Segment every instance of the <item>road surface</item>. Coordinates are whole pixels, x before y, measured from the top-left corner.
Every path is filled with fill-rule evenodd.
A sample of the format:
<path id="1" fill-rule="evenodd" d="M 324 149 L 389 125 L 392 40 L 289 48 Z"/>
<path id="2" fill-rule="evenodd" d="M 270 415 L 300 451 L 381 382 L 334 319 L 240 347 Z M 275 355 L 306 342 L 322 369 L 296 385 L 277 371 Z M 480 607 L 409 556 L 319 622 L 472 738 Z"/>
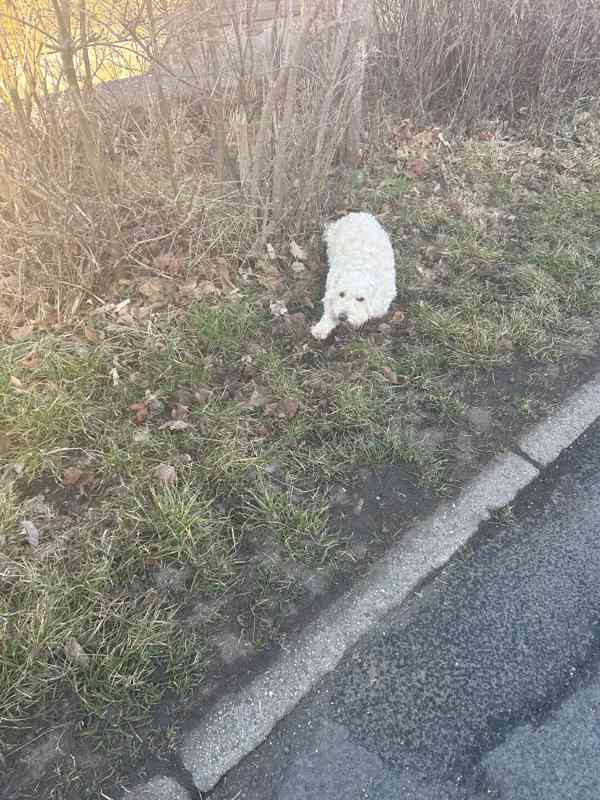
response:
<path id="1" fill-rule="evenodd" d="M 546 800 L 599 800 L 600 792 L 600 429 L 598 422 L 491 524 L 482 527 L 472 542 L 361 641 L 274 732 L 262 746 L 227 775 L 209 796 L 210 800 Z"/>

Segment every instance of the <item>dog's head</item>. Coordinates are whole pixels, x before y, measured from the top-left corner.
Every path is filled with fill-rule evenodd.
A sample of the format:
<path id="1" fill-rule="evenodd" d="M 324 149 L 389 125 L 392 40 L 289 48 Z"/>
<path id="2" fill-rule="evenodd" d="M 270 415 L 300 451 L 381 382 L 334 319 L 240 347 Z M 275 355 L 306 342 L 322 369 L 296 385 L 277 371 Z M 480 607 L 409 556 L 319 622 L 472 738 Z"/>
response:
<path id="1" fill-rule="evenodd" d="M 340 323 L 345 322 L 353 328 L 359 328 L 363 325 L 372 317 L 371 300 L 375 291 L 375 286 L 369 281 L 356 282 L 356 277 L 346 285 L 342 279 L 331 294 L 329 305 L 331 315 Z"/>

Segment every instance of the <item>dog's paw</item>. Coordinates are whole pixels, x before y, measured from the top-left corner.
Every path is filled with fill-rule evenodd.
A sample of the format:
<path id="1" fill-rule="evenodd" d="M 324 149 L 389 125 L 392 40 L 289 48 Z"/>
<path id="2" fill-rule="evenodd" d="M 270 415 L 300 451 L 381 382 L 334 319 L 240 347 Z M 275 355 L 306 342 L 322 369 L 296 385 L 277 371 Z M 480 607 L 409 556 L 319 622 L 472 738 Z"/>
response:
<path id="1" fill-rule="evenodd" d="M 321 340 L 325 340 L 329 336 L 333 329 L 331 326 L 323 324 L 324 323 L 320 322 L 311 327 L 311 335 L 316 339 Z"/>

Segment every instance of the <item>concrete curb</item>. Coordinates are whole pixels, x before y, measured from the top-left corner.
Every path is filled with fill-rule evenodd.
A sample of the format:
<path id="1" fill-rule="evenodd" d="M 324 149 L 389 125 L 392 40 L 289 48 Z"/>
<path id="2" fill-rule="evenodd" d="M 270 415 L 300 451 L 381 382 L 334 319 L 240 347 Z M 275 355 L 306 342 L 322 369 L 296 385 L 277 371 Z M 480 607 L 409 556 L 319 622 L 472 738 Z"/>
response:
<path id="1" fill-rule="evenodd" d="M 477 531 L 480 524 L 489 518 L 491 512 L 512 502 L 517 494 L 539 475 L 540 470 L 525 458 L 530 458 L 540 466 L 547 466 L 600 416 L 600 374 L 583 386 L 562 404 L 558 410 L 519 441 L 518 446 L 525 457 L 509 452 L 499 456 L 478 476 L 467 485 L 455 503 L 444 504 L 429 518 L 408 531 L 366 578 L 304 630 L 293 644 L 266 672 L 256 677 L 248 687 L 225 699 L 185 735 L 178 751 L 182 763 L 200 792 L 209 792 L 225 774 L 264 741 L 276 724 L 292 710 L 325 674 L 333 670 L 349 648 L 365 634 L 372 624 L 401 602 L 433 571 L 443 566 Z"/>
<path id="2" fill-rule="evenodd" d="M 440 567 L 477 531 L 479 524 L 489 518 L 490 512 L 511 502 L 519 490 L 532 481 L 539 473 L 535 467 L 519 456 L 509 453 L 495 459 L 465 490 L 456 503 L 443 506 L 430 518 L 411 529 L 380 563 L 369 577 L 344 598 L 325 611 L 320 618 L 306 628 L 292 647 L 268 670 L 256 678 L 247 688 L 221 703 L 194 729 L 188 732 L 179 750 L 180 757 L 198 789 L 205 792 L 214 787 L 221 777 L 264 740 L 279 720 L 288 714 L 325 674 L 333 670 L 348 649 L 365 633 L 374 622 L 405 599 L 431 571 Z"/>
<path id="3" fill-rule="evenodd" d="M 541 465 L 546 466 L 552 462 L 600 416 L 600 376 L 597 376 L 578 390 L 560 407 L 558 411 L 537 426 L 519 442 L 519 446 L 524 453 Z"/>

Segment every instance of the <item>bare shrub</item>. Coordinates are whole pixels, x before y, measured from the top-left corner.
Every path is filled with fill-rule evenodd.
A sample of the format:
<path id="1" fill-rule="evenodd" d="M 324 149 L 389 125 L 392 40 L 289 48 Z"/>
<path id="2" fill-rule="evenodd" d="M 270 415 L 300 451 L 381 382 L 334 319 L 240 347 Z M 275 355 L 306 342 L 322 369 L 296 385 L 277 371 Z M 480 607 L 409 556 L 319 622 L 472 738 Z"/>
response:
<path id="1" fill-rule="evenodd" d="M 379 76 L 386 90 L 400 101 L 407 114 L 431 115 L 441 113 L 455 122 L 466 123 L 494 114 L 525 117 L 541 124 L 578 98 L 597 92 L 600 85 L 600 12 L 594 0 L 428 0 L 374 0 L 379 52 Z"/>
<path id="2" fill-rule="evenodd" d="M 307 0 L 303 3 L 276 0 L 267 5 L 255 0 L 175 4 L 169 0 L 139 0 L 118 15 L 115 4 L 78 2 L 76 12 L 66 0 L 50 0 L 49 8 L 34 21 L 55 56 L 42 82 L 39 68 L 12 78 L 0 129 L 0 181 L 10 189 L 0 202 L 0 276 L 6 295 L 19 300 L 24 316 L 51 308 L 65 315 L 93 293 L 104 293 L 112 280 L 124 273 L 153 268 L 153 259 L 164 252 L 186 256 L 186 272 L 208 278 L 213 261 L 227 259 L 233 266 L 258 249 L 267 235 L 283 224 L 298 226 L 318 210 L 323 181 L 342 149 L 356 152 L 363 66 L 359 41 L 366 35 L 363 4 L 355 0 Z M 147 72 L 132 81 L 101 82 L 112 47 L 122 66 L 124 50 L 134 54 L 133 69 Z M 28 30 L 32 22 L 13 10 L 12 20 Z M 63 90 L 59 94 L 49 91 L 49 82 Z"/>

